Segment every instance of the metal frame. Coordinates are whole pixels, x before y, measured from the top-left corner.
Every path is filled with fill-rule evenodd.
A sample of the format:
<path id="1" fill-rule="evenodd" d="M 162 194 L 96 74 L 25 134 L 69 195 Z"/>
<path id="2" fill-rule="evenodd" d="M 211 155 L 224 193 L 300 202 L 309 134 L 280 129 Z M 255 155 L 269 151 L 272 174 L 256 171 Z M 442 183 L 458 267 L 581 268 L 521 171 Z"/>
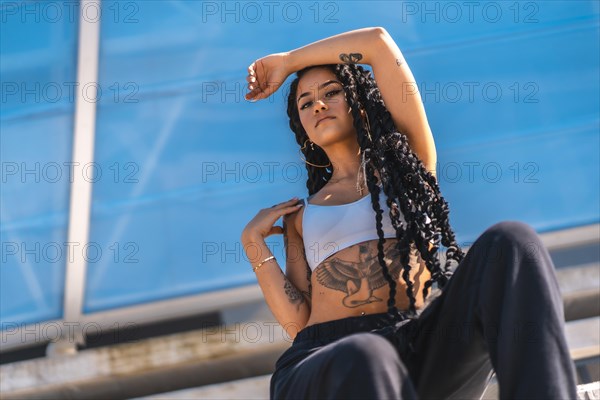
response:
<path id="1" fill-rule="evenodd" d="M 65 269 L 65 282 L 63 316 L 65 322 L 76 323 L 81 320 L 87 268 L 87 264 L 82 252 L 73 251 L 71 243 L 78 244 L 87 243 L 89 238 L 89 231 L 93 183 L 77 173 L 71 183 L 68 230 L 68 252 L 75 257 L 67 257 Z M 81 87 L 90 87 L 94 93 L 91 98 L 97 99 L 98 66 L 100 31 L 100 17 L 95 22 L 83 17 L 83 13 L 79 12 L 79 26 L 77 80 Z M 96 118 L 96 101 L 92 102 L 84 98 L 82 91 L 76 91 L 75 101 L 73 144 L 72 161 L 84 165 L 93 162 Z M 71 353 L 76 351 L 76 343 L 83 344 L 83 337 L 80 324 L 75 324 L 73 329 L 63 330 L 62 347 L 61 352 Z M 100 0 L 82 0 L 80 10 L 94 4 L 96 9 L 100 9 Z"/>

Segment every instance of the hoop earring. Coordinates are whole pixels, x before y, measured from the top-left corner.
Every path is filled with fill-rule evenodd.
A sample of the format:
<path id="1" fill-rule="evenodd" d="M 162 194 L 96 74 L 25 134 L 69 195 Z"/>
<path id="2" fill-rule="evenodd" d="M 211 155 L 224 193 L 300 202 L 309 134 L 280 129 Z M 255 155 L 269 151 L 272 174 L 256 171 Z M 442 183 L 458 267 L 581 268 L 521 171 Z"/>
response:
<path id="1" fill-rule="evenodd" d="M 306 163 L 313 166 L 318 167 L 327 167 L 331 165 L 331 163 L 330 163 L 326 165 L 317 165 L 307 161 L 306 159 L 302 157 L 302 153 L 300 151 L 301 150 L 306 149 L 306 142 L 307 142 L 311 139 L 307 139 L 299 151 L 300 153 L 300 159 Z M 315 143 L 311 142 L 311 150 L 314 150 L 314 144 Z"/>

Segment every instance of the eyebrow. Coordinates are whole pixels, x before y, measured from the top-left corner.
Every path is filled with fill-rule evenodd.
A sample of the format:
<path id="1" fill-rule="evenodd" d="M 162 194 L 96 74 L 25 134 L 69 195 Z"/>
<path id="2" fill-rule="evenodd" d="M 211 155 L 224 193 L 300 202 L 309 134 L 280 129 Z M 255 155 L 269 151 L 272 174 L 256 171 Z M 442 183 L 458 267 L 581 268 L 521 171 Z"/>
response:
<path id="1" fill-rule="evenodd" d="M 318 88 L 318 90 L 323 89 L 324 87 L 329 85 L 333 83 L 337 83 L 341 85 L 341 82 L 340 82 L 336 80 L 328 80 L 320 85 Z M 304 97 L 308 96 L 311 93 L 309 92 L 304 92 L 298 97 L 297 102 L 298 102 Z"/>

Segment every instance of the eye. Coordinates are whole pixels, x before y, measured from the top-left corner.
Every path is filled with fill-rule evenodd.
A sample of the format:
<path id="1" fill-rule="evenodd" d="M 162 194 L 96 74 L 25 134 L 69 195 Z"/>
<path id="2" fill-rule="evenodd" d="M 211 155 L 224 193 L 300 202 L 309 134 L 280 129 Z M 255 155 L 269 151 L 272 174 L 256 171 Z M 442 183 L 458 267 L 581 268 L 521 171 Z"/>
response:
<path id="1" fill-rule="evenodd" d="M 342 89 L 334 89 L 325 93 L 325 97 L 328 98 L 335 96 L 341 92 L 342 92 Z M 303 104 L 300 106 L 300 110 L 304 110 L 305 109 L 313 104 L 313 101 L 307 101 L 307 102 Z"/>
<path id="2" fill-rule="evenodd" d="M 302 110 L 311 105 L 312 103 L 312 101 L 309 101 L 307 102 L 302 105 L 301 105 L 300 109 Z"/>
<path id="3" fill-rule="evenodd" d="M 341 92 L 343 90 L 339 89 L 334 89 L 336 90 L 332 90 L 326 93 L 326 97 L 332 97 Z"/>

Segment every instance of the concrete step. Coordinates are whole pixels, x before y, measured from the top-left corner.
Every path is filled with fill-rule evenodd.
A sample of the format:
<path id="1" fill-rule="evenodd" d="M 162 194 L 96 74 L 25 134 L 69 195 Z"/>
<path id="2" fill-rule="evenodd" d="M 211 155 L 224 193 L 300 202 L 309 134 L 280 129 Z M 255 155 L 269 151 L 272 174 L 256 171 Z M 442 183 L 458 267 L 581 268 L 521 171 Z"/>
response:
<path id="1" fill-rule="evenodd" d="M 268 398 L 268 379 L 276 360 L 292 343 L 284 339 L 284 333 L 277 324 L 255 324 L 231 326 L 224 328 L 213 328 L 209 331 L 196 331 L 145 340 L 140 342 L 82 351 L 77 355 L 24 361 L 0 366 L 0 394 L 3 399 L 110 398 L 141 398 L 158 393 L 165 399 L 172 394 L 177 397 L 182 389 L 210 391 L 210 395 L 191 396 L 187 398 L 235 398 L 234 393 L 242 393 L 242 398 Z M 600 316 L 566 323 L 566 334 L 572 356 L 576 361 L 579 383 L 586 384 L 600 380 Z M 257 326 L 264 328 L 259 336 L 255 335 Z M 193 385 L 198 389 L 186 389 Z"/>
<path id="2" fill-rule="evenodd" d="M 596 400 L 600 399 L 600 381 L 587 384 L 582 384 L 577 386 L 577 400 Z M 497 382 L 495 376 L 493 378 L 481 399 L 482 400 L 497 400 L 500 398 L 499 395 Z"/>
<path id="3" fill-rule="evenodd" d="M 262 299 L 239 306 L 219 310 L 222 325 L 200 330 L 190 331 L 80 351 L 76 356 L 60 356 L 20 361 L 0 366 L 0 395 L 3 399 L 108 398 L 142 398 L 156 393 L 163 398 L 185 391 L 184 398 L 267 398 L 270 376 L 275 361 L 291 343 Z M 575 248 L 554 249 L 551 254 L 556 266 L 557 279 L 563 296 L 569 346 L 576 364 L 580 383 L 592 383 L 600 380 L 599 344 L 600 326 L 599 320 L 600 310 L 600 267 L 596 242 Z M 191 395 L 194 390 L 207 391 L 207 394 Z"/>
<path id="4" fill-rule="evenodd" d="M 573 360 L 580 360 L 600 356 L 600 317 L 593 317 L 575 321 L 567 322 L 565 326 L 565 333 L 567 341 Z M 593 381 L 600 380 L 600 376 L 598 376 Z M 585 383 L 589 382 L 581 382 Z"/>
<path id="5" fill-rule="evenodd" d="M 182 390 L 133 399 L 134 400 L 158 400 L 162 399 L 167 400 L 177 400 L 203 399 L 220 400 L 260 400 L 269 399 L 269 391 L 271 374 L 267 374 L 260 376 L 200 387 Z"/>
<path id="6" fill-rule="evenodd" d="M 289 337 L 276 322 L 261 321 L 253 323 L 228 325 L 169 335 L 128 343 L 85 350 L 73 355 L 61 355 L 0 365 L 0 397 L 4 400 L 29 399 L 125 399 L 227 381 L 270 373 L 276 360 L 290 345 Z"/>
<path id="7" fill-rule="evenodd" d="M 560 268 L 557 268 L 556 273 L 557 280 L 563 299 L 564 312 L 566 321 L 572 321 L 600 315 L 600 263 L 594 262 Z"/>
<path id="8" fill-rule="evenodd" d="M 594 317 L 567 323 L 565 332 L 571 354 L 576 366 L 578 381 L 578 399 L 600 399 L 600 317 Z M 270 374 L 255 377 L 171 392 L 138 398 L 137 400 L 147 399 L 157 400 L 194 399 L 229 400 L 244 399 L 269 399 Z M 494 375 L 481 400 L 495 400 L 499 398 L 497 381 Z"/>
<path id="9" fill-rule="evenodd" d="M 223 400 L 260 400 L 269 398 L 269 389 L 271 374 L 219 384 L 210 385 L 202 387 L 183 390 L 134 399 L 135 400 L 183 400 L 200 399 Z M 577 390 L 578 399 L 585 400 L 600 399 L 600 381 L 578 385 Z M 497 400 L 499 397 L 497 382 L 494 376 L 481 400 Z"/>

